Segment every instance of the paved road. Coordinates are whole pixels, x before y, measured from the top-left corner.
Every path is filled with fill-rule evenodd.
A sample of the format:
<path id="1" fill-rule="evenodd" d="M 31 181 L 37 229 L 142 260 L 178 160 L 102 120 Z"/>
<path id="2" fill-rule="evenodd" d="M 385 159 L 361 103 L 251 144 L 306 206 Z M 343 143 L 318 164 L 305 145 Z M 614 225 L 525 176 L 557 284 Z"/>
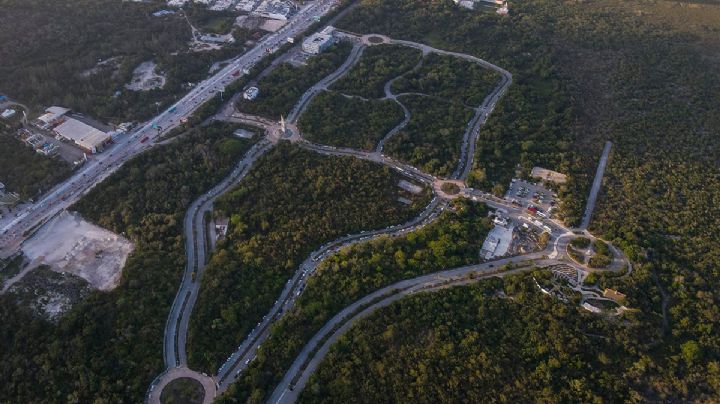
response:
<path id="1" fill-rule="evenodd" d="M 325 244 L 310 254 L 287 283 L 272 308 L 259 324 L 250 332 L 246 338 L 222 365 L 218 372 L 219 391 L 223 392 L 249 364 L 255 357 L 257 350 L 269 335 L 270 325 L 292 309 L 298 297 L 304 289 L 308 277 L 312 275 L 316 269 L 324 259 L 342 249 L 358 243 L 382 236 L 398 237 L 419 229 L 433 222 L 446 207 L 448 202 L 435 197 L 428 206 L 416 217 L 406 223 L 372 231 L 364 231 L 358 234 L 345 236 Z"/>
<path id="2" fill-rule="evenodd" d="M 369 294 L 343 309 L 325 324 L 321 330 L 316 333 L 304 347 L 272 394 L 269 403 L 293 403 L 329 350 L 333 343 L 359 320 L 368 316 L 377 310 L 414 293 L 436 291 L 448 287 L 472 282 L 492 276 L 501 276 L 529 270 L 539 266 L 545 266 L 562 263 L 558 260 L 542 260 L 543 252 L 508 258 L 486 263 L 458 268 L 425 275 L 416 278 L 400 281 Z M 500 271 L 499 268 L 507 264 L 531 264 L 535 259 L 538 263 L 519 269 Z"/>
<path id="3" fill-rule="evenodd" d="M 166 325 L 164 343 L 164 349 L 165 363 L 168 368 L 187 364 L 186 349 L 186 341 L 189 318 L 197 298 L 207 258 L 206 253 L 207 249 L 206 242 L 204 220 L 204 212 L 212 212 L 212 205 L 215 200 L 245 177 L 255 161 L 272 147 L 272 143 L 263 138 L 251 148 L 228 176 L 213 188 L 192 203 L 185 216 L 184 223 L 187 263 L 180 288 L 173 303 Z"/>
<path id="4" fill-rule="evenodd" d="M 355 42 L 349 56 L 341 66 L 329 75 L 323 78 L 304 93 L 288 115 L 287 122 L 291 124 L 295 124 L 310 102 L 317 94 L 328 89 L 333 83 L 342 77 L 355 65 L 362 55 L 364 48 L 363 44 Z"/>
<path id="5" fill-rule="evenodd" d="M 466 179 L 472 167 L 472 163 L 474 158 L 474 152 L 481 127 L 486 122 L 487 118 L 492 112 L 499 101 L 512 83 L 512 74 L 506 70 L 489 62 L 471 55 L 448 51 L 435 48 L 427 45 L 409 41 L 393 39 L 383 35 L 373 34 L 368 34 L 363 36 L 363 42 L 369 43 L 368 38 L 373 37 L 382 38 L 384 43 L 406 46 L 418 49 L 422 51 L 424 55 L 431 53 L 454 57 L 472 62 L 494 71 L 500 74 L 501 80 L 497 87 L 484 99 L 482 104 L 475 109 L 475 114 L 466 129 L 461 146 L 460 158 L 456 169 L 450 178 L 457 179 Z"/>
<path id="6" fill-rule="evenodd" d="M 411 118 L 411 113 L 408 109 L 398 98 L 399 95 L 392 92 L 392 86 L 394 82 L 409 73 L 415 71 L 421 67 L 425 58 L 421 58 L 413 68 L 401 74 L 385 83 L 384 90 L 385 95 L 383 99 L 390 99 L 397 103 L 403 109 L 404 119 L 399 124 L 388 132 L 378 143 L 375 149 L 375 153 L 382 153 L 385 143 L 394 136 L 408 124 Z"/>
<path id="7" fill-rule="evenodd" d="M 383 234 L 400 235 L 417 229 L 435 219 L 446 202 L 435 198 L 420 216 L 404 225 L 376 231 L 346 236 L 323 246 L 308 257 L 288 282 L 271 310 L 222 365 L 218 371 L 219 392 L 224 392 L 228 387 L 256 356 L 257 350 L 269 334 L 270 325 L 293 307 L 296 299 L 304 288 L 306 278 L 312 274 L 321 260 L 343 247 Z M 409 165 L 377 152 L 368 152 L 347 148 L 329 146 L 312 143 L 304 139 L 295 128 L 292 139 L 302 147 L 322 154 L 336 156 L 351 156 L 386 165 L 415 180 L 431 186 L 437 178 Z M 288 116 L 289 125 L 293 125 L 316 94 L 326 89 L 350 70 L 358 61 L 364 48 L 361 41 L 357 41 L 345 62 L 335 71 L 318 82 L 305 92 Z M 488 96 L 480 108 L 482 113 L 476 115 L 466 131 L 465 143 L 476 139 L 477 131 L 489 112 L 510 83 L 510 80 L 505 80 Z M 427 52 L 433 49 L 428 47 L 422 51 Z M 472 159 L 469 153 L 464 154 Z M 424 45 L 416 44 L 418 48 Z"/>
<path id="8" fill-rule="evenodd" d="M 566 248 L 572 238 L 579 237 L 571 231 L 554 237 L 543 251 L 515 256 L 438 272 L 400 281 L 377 290 L 356 301 L 339 312 L 324 325 L 306 344 L 272 394 L 269 403 L 294 403 L 311 376 L 325 357 L 333 343 L 359 320 L 368 316 L 377 310 L 414 293 L 438 291 L 448 287 L 474 282 L 492 276 L 503 276 L 530 270 L 537 267 L 544 268 L 561 265 L 583 270 L 589 269 L 570 261 L 566 253 Z M 610 267 L 604 270 L 619 271 L 625 268 L 629 261 L 615 248 L 617 258 Z M 502 270 L 503 265 L 511 264 L 515 269 Z"/>
<path id="9" fill-rule="evenodd" d="M 458 268 L 403 281 L 374 292 L 340 312 L 308 343 L 272 396 L 271 402 L 292 402 L 333 342 L 355 322 L 376 310 L 412 293 L 438 290 L 445 287 L 470 282 L 469 275 L 488 276 L 500 266 L 509 263 L 517 264 L 530 263 L 541 266 L 567 264 L 566 247 L 570 240 L 578 235 L 558 222 L 526 216 L 522 208 L 489 194 L 469 188 L 463 188 L 462 195 L 471 199 L 484 202 L 493 208 L 502 209 L 514 220 L 523 220 L 550 230 L 551 240 L 545 251 Z M 384 234 L 398 236 L 417 229 L 435 220 L 448 202 L 436 197 L 419 216 L 405 224 L 343 237 L 321 246 L 306 259 L 286 285 L 272 309 L 218 370 L 217 381 L 218 392 L 223 392 L 255 357 L 258 349 L 268 336 L 271 324 L 293 308 L 297 298 L 303 291 L 307 277 L 311 275 L 323 259 L 342 248 Z M 216 189 L 218 193 L 208 199 L 196 201 L 186 217 L 189 262 L 193 262 L 193 269 L 189 266 L 174 305 L 168 324 L 170 330 L 166 336 L 166 346 L 175 346 L 166 350 L 166 361 L 169 367 L 185 364 L 184 348 L 188 317 L 195 299 L 205 259 L 204 233 L 205 228 L 202 224 L 202 213 L 211 210 L 213 198 L 223 192 L 221 184 Z M 386 39 L 390 42 L 418 48 L 426 54 L 432 52 L 459 57 L 476 62 L 499 72 L 502 78 L 500 83 L 478 108 L 464 135 L 461 159 L 453 178 L 465 179 L 470 171 L 479 129 L 512 82 L 512 77 L 504 70 L 474 57 L 439 50 L 416 43 Z M 373 153 L 316 144 L 306 141 L 298 131 L 292 139 L 302 147 L 322 154 L 338 156 L 352 156 L 386 165 L 422 183 L 433 184 L 440 180 L 413 167 L 377 152 Z M 295 122 L 315 95 L 324 90 L 348 71 L 357 61 L 362 53 L 363 45 L 356 44 L 345 63 L 306 92 L 288 117 L 291 124 Z M 234 114 L 227 118 L 255 124 L 268 130 L 276 124 L 256 117 Z M 627 260 L 613 246 L 618 258 L 609 269 L 618 270 L 625 266 Z M 193 270 L 197 270 L 195 284 L 190 278 Z M 503 274 L 518 272 L 526 268 L 503 272 Z M 251 160 L 242 168 L 250 168 Z M 166 382 L 168 378 L 161 378 L 160 382 Z"/>
<path id="10" fill-rule="evenodd" d="M 212 377 L 193 371 L 184 366 L 167 369 L 152 385 L 147 398 L 146 402 L 150 403 L 159 404 L 162 391 L 172 380 L 182 378 L 190 378 L 196 380 L 201 383 L 204 388 L 205 392 L 203 399 L 202 404 L 211 404 L 216 396 L 217 394 L 215 383 Z"/>
<path id="11" fill-rule="evenodd" d="M 298 36 L 315 22 L 314 17 L 326 14 L 330 9 L 338 4 L 337 0 L 319 0 L 307 4 L 284 26 L 280 30 L 261 39 L 254 48 L 231 60 L 229 64 L 211 77 L 197 84 L 190 92 L 157 116 L 141 126 L 131 134 L 120 137 L 113 146 L 101 154 L 91 157 L 87 164 L 68 180 L 56 186 L 40 200 L 14 217 L 0 223 L 0 256 L 12 254 L 33 230 L 61 211 L 66 209 L 127 161 L 153 144 L 163 133 L 179 125 L 182 118 L 187 118 L 201 105 L 215 96 L 220 91 L 243 75 L 243 71 L 251 68 L 267 55 L 267 49 L 276 49 L 286 42 L 286 38 Z"/>
<path id="12" fill-rule="evenodd" d="M 589 225 L 590 221 L 602 183 L 602 180 L 612 146 L 612 142 L 607 141 L 604 146 L 603 152 L 599 162 L 594 180 L 591 189 L 587 202 L 580 229 L 587 229 Z"/>

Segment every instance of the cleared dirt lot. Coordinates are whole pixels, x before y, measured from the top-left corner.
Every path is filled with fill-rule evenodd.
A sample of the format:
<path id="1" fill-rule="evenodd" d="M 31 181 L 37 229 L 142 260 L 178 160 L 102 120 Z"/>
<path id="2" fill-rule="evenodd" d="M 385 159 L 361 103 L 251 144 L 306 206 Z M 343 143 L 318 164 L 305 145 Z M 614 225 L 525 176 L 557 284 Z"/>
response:
<path id="1" fill-rule="evenodd" d="M 31 261 L 30 267 L 35 267 L 39 265 L 48 265 L 53 271 L 70 273 L 86 280 L 93 288 L 103 290 L 111 290 L 118 284 L 122 270 L 128 256 L 133 249 L 132 243 L 123 237 L 85 221 L 77 214 L 64 212 L 46 225 L 33 237 L 24 244 L 23 251 Z"/>
<path id="2" fill-rule="evenodd" d="M 131 82 L 125 86 L 128 90 L 137 91 L 147 91 L 164 87 L 166 79 L 163 75 L 156 73 L 157 65 L 151 61 L 147 61 L 140 64 L 133 72 L 133 78 Z"/>

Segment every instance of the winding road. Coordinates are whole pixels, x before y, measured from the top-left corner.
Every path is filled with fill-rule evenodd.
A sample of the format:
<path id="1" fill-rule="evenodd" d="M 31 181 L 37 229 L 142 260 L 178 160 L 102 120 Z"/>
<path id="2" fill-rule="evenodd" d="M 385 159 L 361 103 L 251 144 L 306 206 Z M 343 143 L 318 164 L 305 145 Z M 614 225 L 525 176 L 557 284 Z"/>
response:
<path id="1" fill-rule="evenodd" d="M 149 402 L 157 403 L 162 386 L 179 377 L 194 377 L 206 387 L 206 401 L 225 391 L 256 356 L 260 346 L 268 338 L 272 324 L 293 308 L 307 281 L 324 259 L 343 248 L 385 235 L 400 236 L 432 223 L 448 205 L 447 196 L 436 191 L 445 180 L 423 172 L 415 167 L 382 154 L 382 144 L 410 121 L 410 112 L 400 103 L 405 113 L 404 121 L 388 133 L 373 152 L 317 144 L 305 140 L 295 124 L 313 98 L 346 74 L 359 60 L 365 47 L 376 45 L 368 38 L 381 37 L 382 42 L 417 48 L 425 54 L 436 53 L 468 60 L 498 72 L 501 77 L 499 83 L 477 108 L 464 133 L 460 160 L 450 180 L 464 182 L 472 168 L 475 145 L 482 125 L 512 83 L 512 75 L 503 69 L 473 56 L 440 50 L 418 43 L 394 40 L 381 35 L 354 36 L 353 50 L 343 64 L 304 93 L 288 115 L 289 137 L 279 132 L 279 125 L 266 119 L 236 112 L 229 114 L 227 110 L 218 119 L 249 124 L 265 129 L 266 136 L 250 149 L 227 178 L 192 204 L 185 217 L 185 233 L 188 264 L 166 325 L 164 356 L 167 370 L 154 381 L 148 394 Z M 187 368 L 185 344 L 189 318 L 196 300 L 206 260 L 206 227 L 203 222 L 206 211 L 211 213 L 214 200 L 243 178 L 256 160 L 282 138 L 286 138 L 304 149 L 331 156 L 350 156 L 385 165 L 414 180 L 433 187 L 437 195 L 417 217 L 403 224 L 342 237 L 321 246 L 308 256 L 288 281 L 269 312 L 228 357 L 213 377 L 201 374 Z M 413 293 L 439 290 L 490 276 L 501 276 L 539 266 L 568 265 L 566 246 L 576 234 L 558 222 L 546 219 L 540 219 L 550 232 L 552 240 L 543 251 L 447 270 L 401 281 L 378 290 L 347 307 L 330 320 L 306 345 L 272 395 L 270 402 L 293 402 L 334 341 L 355 323 L 378 309 Z M 485 203 L 492 208 L 503 209 L 515 220 L 527 220 L 522 209 L 505 200 L 472 188 L 462 187 L 460 196 Z M 613 262 L 612 270 L 618 270 L 628 262 L 623 257 Z M 385 96 L 397 100 L 390 90 L 392 79 L 385 86 Z M 527 267 L 519 269 L 500 270 L 506 264 Z"/>

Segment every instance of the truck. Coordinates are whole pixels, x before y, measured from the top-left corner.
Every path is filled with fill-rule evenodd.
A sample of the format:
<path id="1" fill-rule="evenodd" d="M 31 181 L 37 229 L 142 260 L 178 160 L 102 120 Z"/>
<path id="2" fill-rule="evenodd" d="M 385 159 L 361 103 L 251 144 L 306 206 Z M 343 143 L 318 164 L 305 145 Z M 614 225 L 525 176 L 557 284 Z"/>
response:
<path id="1" fill-rule="evenodd" d="M 291 44 L 294 44 L 295 42 L 295 41 L 294 37 L 287 37 L 287 42 Z"/>

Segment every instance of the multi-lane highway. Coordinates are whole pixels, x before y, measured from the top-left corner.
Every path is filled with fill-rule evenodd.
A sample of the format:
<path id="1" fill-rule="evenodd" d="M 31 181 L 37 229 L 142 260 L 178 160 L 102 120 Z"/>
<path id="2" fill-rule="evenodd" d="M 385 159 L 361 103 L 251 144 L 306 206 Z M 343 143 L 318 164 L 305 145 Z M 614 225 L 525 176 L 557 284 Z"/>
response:
<path id="1" fill-rule="evenodd" d="M 31 231 L 78 200 L 85 193 L 113 172 L 124 163 L 154 143 L 161 134 L 181 124 L 182 118 L 187 118 L 200 106 L 215 96 L 227 86 L 236 80 L 266 56 L 269 50 L 277 49 L 286 42 L 288 37 L 295 37 L 302 33 L 320 17 L 324 15 L 333 7 L 337 5 L 338 0 L 316 0 L 303 6 L 289 22 L 278 31 L 263 38 L 252 49 L 230 61 L 230 63 L 211 77 L 197 84 L 190 92 L 157 116 L 143 124 L 132 133 L 120 138 L 104 153 L 91 157 L 87 163 L 68 180 L 58 185 L 36 202 L 14 216 L 0 223 L 0 256 L 12 254 L 21 244 Z"/>

